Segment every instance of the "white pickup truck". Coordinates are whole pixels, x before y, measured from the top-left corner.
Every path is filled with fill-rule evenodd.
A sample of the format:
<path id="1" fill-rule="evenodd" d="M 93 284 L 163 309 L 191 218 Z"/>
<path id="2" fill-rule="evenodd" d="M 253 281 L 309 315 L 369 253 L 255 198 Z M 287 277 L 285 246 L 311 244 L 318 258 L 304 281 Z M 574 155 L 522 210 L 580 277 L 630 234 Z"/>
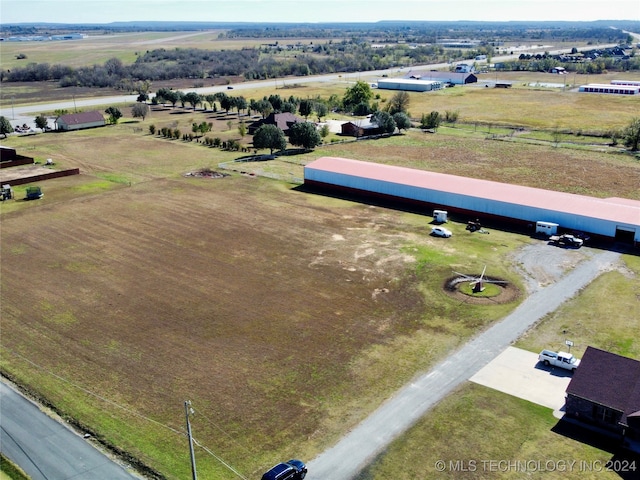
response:
<path id="1" fill-rule="evenodd" d="M 575 372 L 581 361 L 572 355 L 572 354 L 564 352 L 555 352 L 547 350 L 543 350 L 539 355 L 539 361 L 543 363 L 546 366 L 555 366 Z"/>

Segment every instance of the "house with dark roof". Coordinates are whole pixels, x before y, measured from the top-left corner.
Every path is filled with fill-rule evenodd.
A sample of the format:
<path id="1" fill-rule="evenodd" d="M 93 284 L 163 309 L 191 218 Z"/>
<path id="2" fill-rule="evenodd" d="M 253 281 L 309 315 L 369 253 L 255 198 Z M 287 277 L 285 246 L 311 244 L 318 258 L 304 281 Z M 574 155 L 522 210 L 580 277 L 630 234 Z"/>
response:
<path id="1" fill-rule="evenodd" d="M 303 119 L 289 112 L 285 112 L 283 113 L 272 113 L 264 119 L 257 120 L 249 125 L 248 130 L 249 134 L 253 135 L 257 129 L 266 124 L 275 125 L 283 131 L 287 136 L 290 126 L 295 123 L 299 123 L 304 121 Z"/>
<path id="2" fill-rule="evenodd" d="M 625 357 L 592 347 L 587 347 L 580 364 L 566 390 L 566 415 L 611 431 L 635 442 L 640 441 L 640 361 Z"/>
<path id="3" fill-rule="evenodd" d="M 56 130 L 67 131 L 106 126 L 106 123 L 104 117 L 99 111 L 91 111 L 89 112 L 84 112 L 61 115 L 55 120 Z"/>
<path id="4" fill-rule="evenodd" d="M 382 129 L 375 123 L 371 122 L 370 116 L 368 118 L 346 122 L 341 125 L 341 134 L 346 136 L 361 137 L 382 134 Z"/>

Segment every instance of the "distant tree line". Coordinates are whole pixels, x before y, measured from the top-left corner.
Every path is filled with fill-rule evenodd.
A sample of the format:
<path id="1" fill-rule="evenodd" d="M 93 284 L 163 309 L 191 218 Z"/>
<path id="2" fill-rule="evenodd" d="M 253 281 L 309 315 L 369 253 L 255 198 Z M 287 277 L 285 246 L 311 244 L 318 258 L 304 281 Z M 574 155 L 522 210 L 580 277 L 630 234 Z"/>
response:
<path id="1" fill-rule="evenodd" d="M 259 49 L 249 49 L 217 51 L 197 49 L 159 49 L 140 54 L 132 65 L 124 65 L 118 58 L 111 58 L 101 65 L 74 68 L 66 65 L 42 63 L 32 63 L 0 72 L 0 82 L 15 82 L 58 81 L 60 86 L 109 87 L 126 90 L 136 81 L 158 81 L 188 78 L 198 79 L 237 76 L 243 76 L 247 79 L 266 79 L 290 76 L 303 76 L 327 73 L 363 71 L 415 64 L 438 62 L 453 58 L 462 58 L 463 51 L 445 53 L 444 48 L 437 46 L 427 46 L 411 48 L 405 44 L 374 49 L 370 43 L 357 40 L 344 41 L 306 47 L 297 56 L 279 56 L 280 50 L 266 51 Z"/>

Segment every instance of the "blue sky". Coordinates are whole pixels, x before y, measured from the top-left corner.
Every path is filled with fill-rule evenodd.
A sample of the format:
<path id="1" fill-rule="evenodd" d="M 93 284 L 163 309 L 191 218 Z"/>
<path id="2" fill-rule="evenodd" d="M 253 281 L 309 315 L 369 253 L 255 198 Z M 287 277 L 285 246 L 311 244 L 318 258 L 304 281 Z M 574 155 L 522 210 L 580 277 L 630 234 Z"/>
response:
<path id="1" fill-rule="evenodd" d="M 490 21 L 529 20 L 568 20 L 579 21 L 602 20 L 640 20 L 640 0 L 460 0 L 270 0 L 82 0 L 0 0 L 0 22 L 5 23 L 30 22 L 100 23 L 141 20 L 282 22 L 339 22 L 391 20 L 467 20 Z"/>

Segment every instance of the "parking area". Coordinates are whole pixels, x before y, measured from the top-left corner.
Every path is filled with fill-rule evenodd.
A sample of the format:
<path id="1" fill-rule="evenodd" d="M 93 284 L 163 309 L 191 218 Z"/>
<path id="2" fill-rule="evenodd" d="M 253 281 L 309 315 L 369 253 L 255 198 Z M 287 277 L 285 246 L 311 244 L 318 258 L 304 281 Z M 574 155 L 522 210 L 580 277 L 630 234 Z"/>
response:
<path id="1" fill-rule="evenodd" d="M 560 368 L 546 367 L 538 361 L 538 354 L 513 347 L 509 347 L 469 380 L 473 382 L 532 402 L 553 409 L 555 416 L 561 417 L 565 401 L 565 391 L 571 379 L 571 372 Z"/>

